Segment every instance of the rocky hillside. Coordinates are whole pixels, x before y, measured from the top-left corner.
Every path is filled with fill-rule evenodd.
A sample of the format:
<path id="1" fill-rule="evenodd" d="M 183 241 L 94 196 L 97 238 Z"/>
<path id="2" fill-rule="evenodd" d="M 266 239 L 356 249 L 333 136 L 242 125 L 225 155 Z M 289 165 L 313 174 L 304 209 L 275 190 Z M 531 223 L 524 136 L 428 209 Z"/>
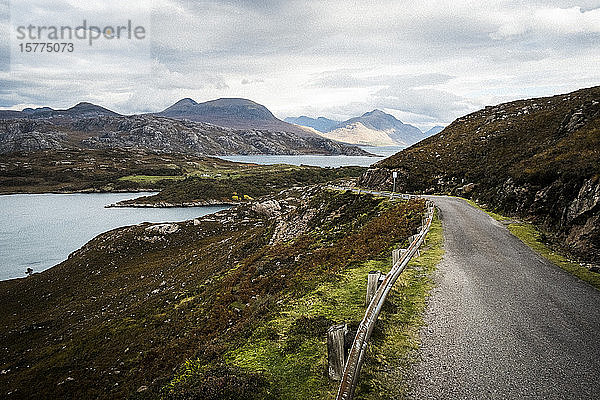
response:
<path id="1" fill-rule="evenodd" d="M 433 193 L 449 193 L 471 197 L 502 212 L 529 219 L 550 233 L 573 252 L 589 259 L 600 260 L 600 87 L 592 87 L 563 95 L 517 101 L 486 108 L 458 119 L 440 133 L 378 163 L 361 178 L 360 184 L 367 187 L 391 189 L 393 171 L 399 172 L 398 191 Z"/>
<path id="2" fill-rule="evenodd" d="M 251 129 L 239 130 L 220 127 L 205 123 L 178 120 L 148 115 L 123 116 L 99 114 L 99 109 L 85 104 L 72 108 L 69 116 L 41 118 L 30 118 L 26 117 L 0 120 L 0 154 L 5 153 L 51 149 L 94 148 L 132 148 L 161 152 L 200 155 L 263 154 L 291 154 L 368 155 L 365 151 L 355 147 L 325 139 L 315 134 L 302 136 L 292 132 L 281 132 Z"/>
<path id="3" fill-rule="evenodd" d="M 57 266 L 26 278 L 0 282 L 0 397 L 7 399 L 43 398 L 48 399 L 329 399 L 337 387 L 327 379 L 326 330 L 330 325 L 344 321 L 357 325 L 364 311 L 365 277 L 370 269 L 389 267 L 390 249 L 393 244 L 404 244 L 421 223 L 423 203 L 419 201 L 392 203 L 366 195 L 326 191 L 316 187 L 283 191 L 279 195 L 192 221 L 169 224 L 143 224 L 117 229 L 98 236 Z"/>

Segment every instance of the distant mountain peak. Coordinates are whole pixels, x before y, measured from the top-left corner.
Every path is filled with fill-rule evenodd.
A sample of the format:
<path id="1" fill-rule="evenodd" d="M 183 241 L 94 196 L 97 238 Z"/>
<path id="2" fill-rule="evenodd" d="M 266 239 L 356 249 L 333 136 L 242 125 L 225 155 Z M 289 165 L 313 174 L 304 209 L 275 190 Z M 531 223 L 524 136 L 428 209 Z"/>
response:
<path id="1" fill-rule="evenodd" d="M 378 109 L 374 109 L 373 111 L 367 112 L 362 115 L 362 117 L 369 116 L 393 116 L 383 111 Z"/>
<path id="2" fill-rule="evenodd" d="M 120 114 L 118 114 L 101 106 L 88 102 L 81 102 L 70 108 L 63 111 L 56 111 L 60 113 L 73 114 L 84 114 L 105 115 L 111 115 L 115 116 Z"/>
<path id="3" fill-rule="evenodd" d="M 158 116 L 192 121 L 203 122 L 223 127 L 235 129 L 252 129 L 291 132 L 303 136 L 314 136 L 318 135 L 311 130 L 282 121 L 275 117 L 267 107 L 254 101 L 245 98 L 231 97 L 224 97 L 196 104 L 192 99 L 183 99 L 162 111 L 154 114 Z"/>
<path id="4" fill-rule="evenodd" d="M 446 128 L 443 126 L 437 125 L 433 127 L 425 132 L 423 133 L 427 136 L 432 136 L 438 133 L 439 133 Z"/>
<path id="5" fill-rule="evenodd" d="M 242 98 L 218 98 L 218 99 L 206 102 L 207 103 L 209 103 L 217 105 L 254 105 L 263 107 L 265 106 L 260 105 L 260 104 L 248 99 Z"/>
<path id="6" fill-rule="evenodd" d="M 196 101 L 191 98 L 187 97 L 181 99 L 172 105 L 194 105 L 198 104 Z"/>
<path id="7" fill-rule="evenodd" d="M 348 143 L 365 145 L 382 146 L 408 146 L 425 138 L 421 130 L 411 125 L 402 123 L 392 115 L 385 112 L 379 109 L 375 109 L 363 114 L 359 117 L 352 118 L 340 123 L 321 117 L 315 119 L 309 117 L 303 116 L 296 118 L 286 118 L 287 122 L 314 128 L 323 136 L 327 138 Z"/>

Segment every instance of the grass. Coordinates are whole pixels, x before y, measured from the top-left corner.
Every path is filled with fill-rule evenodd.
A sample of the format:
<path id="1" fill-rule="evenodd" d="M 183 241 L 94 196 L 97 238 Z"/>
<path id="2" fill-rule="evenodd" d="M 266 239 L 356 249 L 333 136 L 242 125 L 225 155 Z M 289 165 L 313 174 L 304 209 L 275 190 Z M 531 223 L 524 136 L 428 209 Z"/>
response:
<path id="1" fill-rule="evenodd" d="M 518 222 L 508 223 L 508 228 L 510 232 L 537 253 L 559 267 L 600 290 L 600 274 L 592 272 L 586 267 L 570 259 L 564 254 L 548 245 L 545 241 L 546 234 L 542 232 L 531 223 Z M 472 200 L 464 199 L 470 204 L 486 213 L 498 221 L 511 221 L 511 219 L 496 213 L 487 210 L 478 205 Z"/>
<path id="2" fill-rule="evenodd" d="M 460 199 L 462 199 L 472 206 L 484 212 L 490 216 L 497 221 L 506 221 L 511 220 L 511 219 L 507 217 L 491 211 L 485 209 L 480 206 L 474 201 L 470 199 L 462 198 Z"/>
<path id="3" fill-rule="evenodd" d="M 366 195 L 354 195 L 347 192 L 329 192 L 322 194 L 329 200 L 317 208 L 311 233 L 303 239 L 287 242 L 260 258 L 268 258 L 270 265 L 282 263 L 270 287 L 288 282 L 282 296 L 271 304 L 263 319 L 256 321 L 243 337 L 228 338 L 221 357 L 210 360 L 205 357 L 189 360 L 164 389 L 168 399 L 188 394 L 200 387 L 203 394 L 212 389 L 203 387 L 209 379 L 224 380 L 223 373 L 214 371 L 218 363 L 228 377 L 236 377 L 237 381 L 228 386 L 239 388 L 256 383 L 256 392 L 240 391 L 242 398 L 263 399 L 325 399 L 333 397 L 337 389 L 337 383 L 328 380 L 326 334 L 329 326 L 340 323 L 347 323 L 350 329 L 356 329 L 365 312 L 366 279 L 369 271 L 374 269 L 387 270 L 391 264 L 391 249 L 405 240 L 418 226 L 422 213 L 422 201 L 391 202 Z M 251 311 L 242 302 L 235 307 L 246 313 Z M 247 272 L 239 271 L 239 277 L 248 280 Z M 290 260 L 290 266 L 282 270 L 284 259 Z M 235 284 L 239 289 L 247 285 Z"/>
<path id="4" fill-rule="evenodd" d="M 337 383 L 330 381 L 327 376 L 327 360 L 326 331 L 329 326 L 338 323 L 347 323 L 351 326 L 357 326 L 365 312 L 366 278 L 371 269 L 386 269 L 389 260 L 370 260 L 341 273 L 337 279 L 324 282 L 302 297 L 286 301 L 286 306 L 277 317 L 271 320 L 259 330 L 255 331 L 251 338 L 240 347 L 227 354 L 226 359 L 229 364 L 247 371 L 262 371 L 272 378 L 281 391 L 277 394 L 279 399 L 325 399 L 333 397 L 337 389 Z"/>
<path id="5" fill-rule="evenodd" d="M 411 368 L 418 359 L 418 351 L 420 344 L 419 332 L 424 323 L 423 317 L 427 298 L 433 286 L 431 275 L 442 258 L 444 252 L 441 221 L 435 217 L 420 256 L 411 261 L 392 289 L 380 316 L 367 351 L 366 361 L 363 367 L 356 398 L 372 400 L 397 399 L 405 398 L 409 390 L 409 380 Z"/>
<path id="6" fill-rule="evenodd" d="M 571 260 L 563 254 L 554 250 L 542 241 L 542 233 L 536 227 L 531 224 L 525 223 L 513 223 L 508 226 L 509 231 L 536 252 L 564 270 L 574 275 L 580 279 L 590 284 L 600 290 L 600 274 L 589 271 L 588 267 L 583 266 L 578 263 Z"/>
<path id="7" fill-rule="evenodd" d="M 325 334 L 328 327 L 342 321 L 355 328 L 363 314 L 367 271 L 386 268 L 390 263 L 390 249 L 405 242 L 421 224 L 424 201 L 394 202 L 346 192 L 331 192 L 315 186 L 288 190 L 276 196 L 286 211 L 277 220 L 254 212 L 248 203 L 196 223 L 179 223 L 176 233 L 161 235 L 148 233 L 146 224 L 117 229 L 98 236 L 58 266 L 27 278 L 0 282 L 0 330 L 4 351 L 0 368 L 11 372 L 0 376 L 0 394 L 17 390 L 19 398 L 165 398 L 171 400 L 195 399 L 281 399 L 330 398 L 338 386 L 327 379 Z"/>
<path id="8" fill-rule="evenodd" d="M 337 179 L 354 178 L 359 176 L 364 172 L 364 168 L 358 167 L 325 168 L 311 167 L 301 167 L 281 165 L 261 166 L 253 168 L 241 168 L 236 172 L 221 172 L 211 177 L 200 177 L 203 175 L 191 175 L 179 177 L 159 193 L 155 195 L 126 201 L 122 204 L 157 203 L 163 202 L 175 204 L 190 202 L 211 202 L 215 201 L 224 203 L 246 201 L 270 194 L 274 194 L 288 187 L 304 186 L 332 181 Z"/>
<path id="9" fill-rule="evenodd" d="M 157 183 L 163 180 L 181 180 L 186 178 L 183 176 L 163 176 L 141 175 L 131 175 L 129 176 L 122 177 L 117 180 L 122 181 L 127 181 L 139 183 Z"/>

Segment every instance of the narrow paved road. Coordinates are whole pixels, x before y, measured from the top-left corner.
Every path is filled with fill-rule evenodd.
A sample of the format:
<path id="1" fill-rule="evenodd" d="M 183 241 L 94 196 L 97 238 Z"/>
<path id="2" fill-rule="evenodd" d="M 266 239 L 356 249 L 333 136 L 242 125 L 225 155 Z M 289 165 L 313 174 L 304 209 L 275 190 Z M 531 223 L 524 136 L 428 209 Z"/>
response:
<path id="1" fill-rule="evenodd" d="M 600 292 L 538 256 L 509 232 L 504 226 L 460 199 L 434 196 L 434 201 L 441 211 L 445 240 L 445 255 L 435 275 L 436 286 L 430 298 L 426 316 L 426 326 L 422 332 L 422 360 L 416 368 L 411 397 L 415 399 L 600 399 Z"/>

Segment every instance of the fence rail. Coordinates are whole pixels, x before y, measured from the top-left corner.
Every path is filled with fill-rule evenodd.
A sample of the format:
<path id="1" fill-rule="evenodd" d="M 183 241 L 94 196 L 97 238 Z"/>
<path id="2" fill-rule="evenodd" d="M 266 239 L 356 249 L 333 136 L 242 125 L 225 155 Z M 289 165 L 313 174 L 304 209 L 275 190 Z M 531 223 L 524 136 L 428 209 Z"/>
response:
<path id="1" fill-rule="evenodd" d="M 418 234 L 413 235 L 411 242 L 407 250 L 396 254 L 397 260 L 392 267 L 390 271 L 385 277 L 369 304 L 364 317 L 359 326 L 346 363 L 337 395 L 336 400 L 352 400 L 368 342 L 379 314 L 389 292 L 400 275 L 410 260 L 417 252 L 430 228 L 432 222 L 434 209 L 431 202 L 427 200 L 427 216 Z M 388 195 L 399 198 L 406 198 L 406 195 L 382 192 L 360 191 L 367 193 L 383 195 Z"/>

